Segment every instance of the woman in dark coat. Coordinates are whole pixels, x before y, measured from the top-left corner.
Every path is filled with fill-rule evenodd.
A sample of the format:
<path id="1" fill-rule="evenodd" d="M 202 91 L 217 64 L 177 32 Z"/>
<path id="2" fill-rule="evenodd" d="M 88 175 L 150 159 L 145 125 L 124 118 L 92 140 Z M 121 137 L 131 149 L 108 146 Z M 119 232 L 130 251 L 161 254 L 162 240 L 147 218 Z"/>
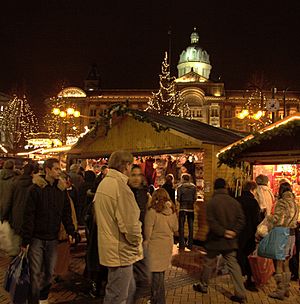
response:
<path id="1" fill-rule="evenodd" d="M 246 224 L 244 228 L 240 234 L 239 239 L 238 261 L 242 270 L 242 274 L 248 276 L 245 285 L 246 289 L 253 291 L 258 291 L 254 283 L 251 278 L 252 274 L 251 268 L 248 260 L 248 256 L 255 250 L 256 246 L 255 235 L 259 222 L 260 208 L 258 203 L 255 197 L 255 192 L 257 188 L 257 184 L 253 181 L 248 181 L 244 186 L 243 192 L 241 196 L 236 199 L 241 203 L 241 205 L 245 216 Z"/>
<path id="2" fill-rule="evenodd" d="M 166 181 L 163 185 L 162 188 L 164 188 L 168 193 L 173 203 L 175 204 L 175 195 L 174 180 L 174 176 L 172 174 L 168 174 L 166 177 Z"/>

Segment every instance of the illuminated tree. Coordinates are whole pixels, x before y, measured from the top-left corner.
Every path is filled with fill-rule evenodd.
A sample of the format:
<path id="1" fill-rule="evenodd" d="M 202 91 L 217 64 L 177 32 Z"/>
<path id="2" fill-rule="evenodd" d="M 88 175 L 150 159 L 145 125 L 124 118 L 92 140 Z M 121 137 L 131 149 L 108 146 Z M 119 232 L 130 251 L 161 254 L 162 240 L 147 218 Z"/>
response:
<path id="1" fill-rule="evenodd" d="M 5 140 L 9 148 L 14 152 L 24 149 L 25 144 L 27 139 L 32 135 L 30 134 L 38 132 L 38 123 L 37 119 L 32 110 L 24 94 L 23 99 L 20 98 L 16 95 L 14 95 L 12 100 L 8 102 L 7 106 L 5 108 L 3 113 L 3 117 L 1 121 L 1 129 L 5 136 Z"/>
<path id="2" fill-rule="evenodd" d="M 166 51 L 165 57 L 162 63 L 162 72 L 159 77 L 160 79 L 160 90 L 156 93 L 152 92 L 152 97 L 149 99 L 148 106 L 146 110 L 147 111 L 154 113 L 171 116 L 185 117 L 189 116 L 190 111 L 188 105 L 189 104 L 184 103 L 182 96 L 181 98 L 181 93 L 176 90 L 175 83 L 175 77 L 170 77 L 170 68 L 168 62 L 167 53 Z"/>

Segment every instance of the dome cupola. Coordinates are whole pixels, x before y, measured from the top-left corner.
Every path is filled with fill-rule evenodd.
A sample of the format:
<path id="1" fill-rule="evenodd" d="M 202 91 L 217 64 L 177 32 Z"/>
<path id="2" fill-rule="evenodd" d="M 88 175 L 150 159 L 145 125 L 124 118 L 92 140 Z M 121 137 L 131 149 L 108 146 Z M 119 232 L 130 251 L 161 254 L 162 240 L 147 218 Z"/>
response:
<path id="1" fill-rule="evenodd" d="M 209 56 L 207 52 L 199 46 L 199 35 L 195 27 L 190 37 L 191 39 L 191 45 L 189 46 L 181 53 L 178 65 L 177 64 L 178 72 L 178 77 L 181 77 L 186 74 L 192 71 L 207 79 L 209 79 L 211 68 Z"/>

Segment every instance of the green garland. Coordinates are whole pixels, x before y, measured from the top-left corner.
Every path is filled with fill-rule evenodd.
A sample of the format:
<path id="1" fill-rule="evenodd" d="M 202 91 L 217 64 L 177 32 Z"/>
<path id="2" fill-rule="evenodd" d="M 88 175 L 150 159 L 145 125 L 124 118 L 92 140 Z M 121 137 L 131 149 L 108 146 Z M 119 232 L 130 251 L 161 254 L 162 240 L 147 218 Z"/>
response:
<path id="1" fill-rule="evenodd" d="M 157 132 L 166 131 L 170 129 L 146 117 L 142 114 L 137 112 L 136 110 L 130 109 L 128 103 L 128 99 L 125 104 L 117 104 L 110 107 L 107 113 L 108 114 L 100 115 L 100 117 L 106 121 L 108 126 L 110 125 L 109 122 L 113 117 L 114 114 L 118 117 L 126 115 L 130 116 L 137 120 L 141 122 L 145 122 L 151 124 L 151 125 Z"/>
<path id="2" fill-rule="evenodd" d="M 247 141 L 242 141 L 242 143 L 233 146 L 229 149 L 222 153 L 218 157 L 219 161 L 218 162 L 218 166 L 225 164 L 232 168 L 241 167 L 241 162 L 239 159 L 243 152 L 249 148 L 258 145 L 263 141 L 268 140 L 272 140 L 273 137 L 280 136 L 294 136 L 297 127 L 300 127 L 300 122 L 298 119 L 297 121 L 293 121 L 272 129 L 263 133 L 258 132 L 253 134 L 253 138 Z"/>
<path id="3" fill-rule="evenodd" d="M 143 114 L 139 113 L 135 110 L 129 108 L 129 102 L 127 99 L 125 103 L 112 105 L 108 110 L 106 114 L 100 114 L 100 118 L 96 120 L 95 124 L 92 129 L 88 132 L 88 136 L 92 137 L 90 138 L 95 138 L 97 135 L 97 131 L 99 127 L 104 125 L 105 127 L 105 134 L 107 135 L 108 132 L 111 127 L 111 120 L 115 114 L 118 117 L 126 115 L 130 116 L 139 121 L 149 123 L 157 132 L 166 131 L 170 129 L 144 116 Z M 84 137 L 79 139 L 77 143 L 79 143 L 82 141 Z"/>

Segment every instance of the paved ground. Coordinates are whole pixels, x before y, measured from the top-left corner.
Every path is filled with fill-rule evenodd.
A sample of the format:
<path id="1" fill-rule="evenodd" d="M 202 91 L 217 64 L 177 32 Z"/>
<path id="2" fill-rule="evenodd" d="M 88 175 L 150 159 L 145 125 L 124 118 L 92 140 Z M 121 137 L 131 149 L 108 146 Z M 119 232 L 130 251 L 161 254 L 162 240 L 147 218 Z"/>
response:
<path id="1" fill-rule="evenodd" d="M 212 279 L 210 288 L 208 294 L 204 295 L 197 293 L 192 290 L 192 284 L 196 282 L 201 268 L 203 256 L 199 250 L 188 252 L 179 253 L 174 245 L 172 266 L 167 271 L 166 276 L 167 304 L 200 303 L 208 304 L 219 303 L 232 303 L 229 298 L 233 291 L 229 276 L 228 275 L 218 276 Z M 76 304 L 95 303 L 100 303 L 103 301 L 93 299 L 87 295 L 87 285 L 82 276 L 84 265 L 84 254 L 83 247 L 80 247 L 72 253 L 72 258 L 69 269 L 69 273 L 64 282 L 54 285 L 51 294 L 50 303 L 72 303 Z M 247 293 L 248 303 L 262 304 L 283 303 L 287 303 L 300 304 L 300 300 L 299 285 L 293 281 L 292 285 L 290 298 L 283 301 L 279 301 L 268 298 L 267 294 L 274 288 L 274 280 L 272 278 L 268 284 L 260 289 L 258 293 Z M 0 256 L 0 284 L 3 285 L 3 278 L 9 261 L 8 257 Z M 0 304 L 10 304 L 8 296 L 0 286 Z M 139 299 L 138 304 L 146 304 L 148 297 Z"/>

